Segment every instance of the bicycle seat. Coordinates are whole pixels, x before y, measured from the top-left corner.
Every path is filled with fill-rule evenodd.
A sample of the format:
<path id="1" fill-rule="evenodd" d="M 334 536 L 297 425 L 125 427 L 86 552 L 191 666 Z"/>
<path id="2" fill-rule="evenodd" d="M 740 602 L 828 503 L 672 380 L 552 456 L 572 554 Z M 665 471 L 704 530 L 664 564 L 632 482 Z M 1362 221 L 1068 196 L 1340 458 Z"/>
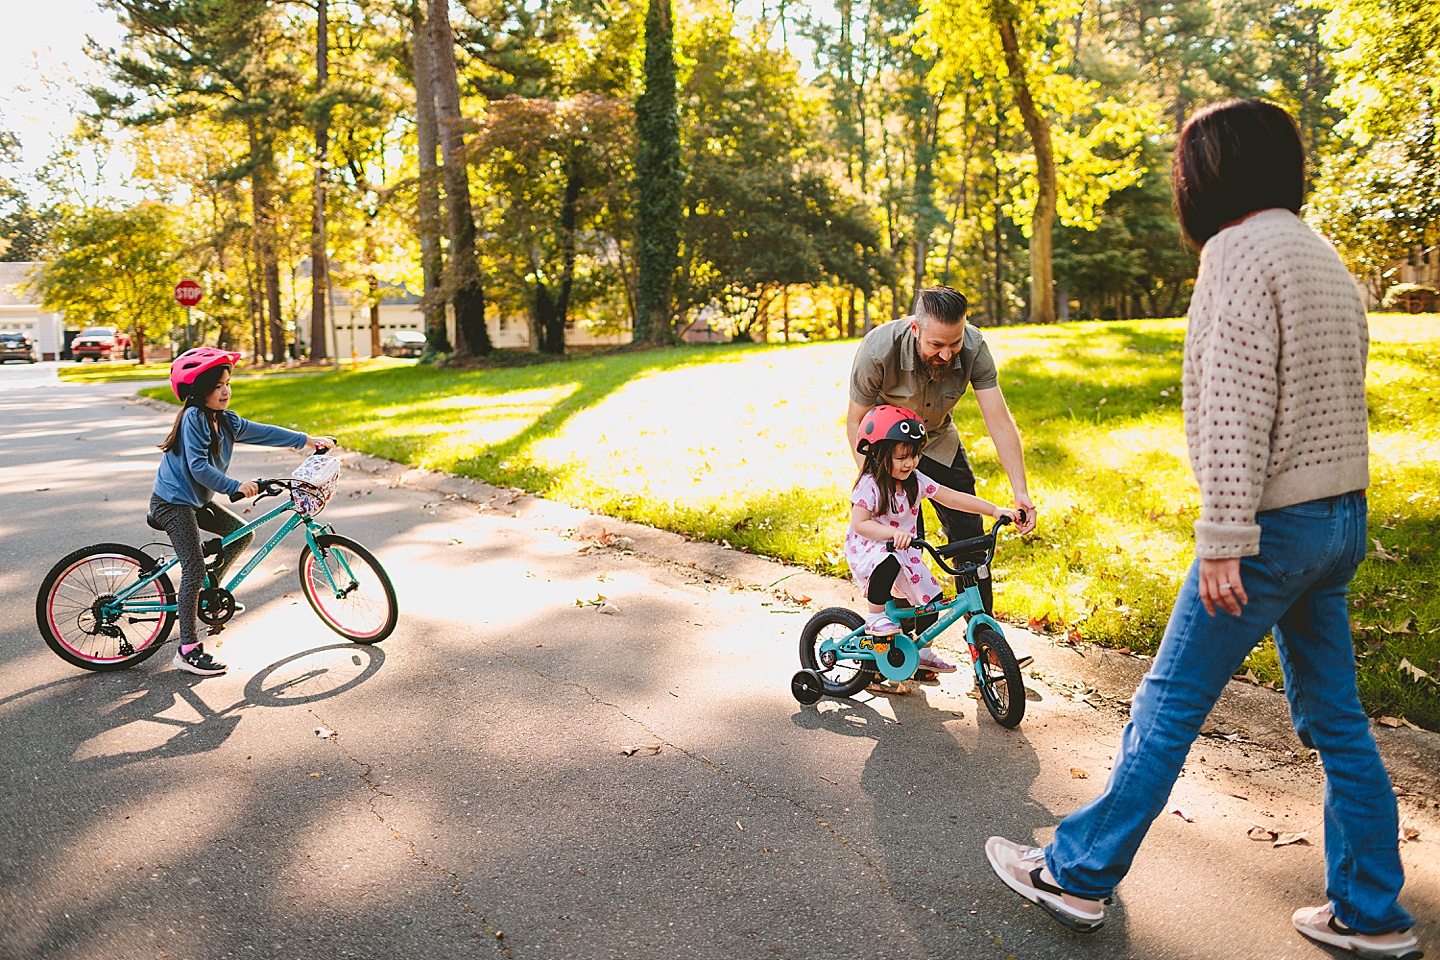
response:
<path id="1" fill-rule="evenodd" d="M 165 530 L 164 526 L 155 518 L 153 514 L 149 514 L 146 518 L 147 526 L 158 531 L 164 532 Z"/>

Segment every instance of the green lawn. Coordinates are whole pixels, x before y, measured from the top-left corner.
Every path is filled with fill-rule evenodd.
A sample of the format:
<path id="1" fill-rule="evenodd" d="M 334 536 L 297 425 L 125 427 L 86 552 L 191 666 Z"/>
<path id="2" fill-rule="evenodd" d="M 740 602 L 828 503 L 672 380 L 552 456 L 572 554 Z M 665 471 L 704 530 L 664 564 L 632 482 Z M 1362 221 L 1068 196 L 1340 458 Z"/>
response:
<path id="1" fill-rule="evenodd" d="M 420 466 L 472 476 L 839 574 L 853 467 L 842 440 L 848 370 L 856 344 L 851 341 L 787 346 L 726 346 L 593 355 L 540 366 L 465 372 L 410 365 L 237 385 L 234 407 L 245 416 L 338 435 L 347 446 Z M 1002 385 L 1023 433 L 1041 527 L 1027 540 L 1006 539 L 997 562 L 997 607 L 1003 615 L 1137 653 L 1154 651 L 1178 582 L 1190 560 L 1197 503 L 1180 421 L 1181 320 L 1005 328 L 985 331 L 1002 371 Z M 1433 544 L 1440 516 L 1440 412 L 1435 401 L 1440 317 L 1372 316 L 1371 377 L 1372 476 L 1370 536 L 1381 545 L 1356 579 L 1354 612 L 1367 708 L 1440 730 L 1440 626 L 1440 561 Z M 1009 492 L 974 404 L 967 398 L 957 410 L 959 428 L 976 464 L 981 496 L 1002 500 Z M 1262 681 L 1281 682 L 1271 649 L 1261 648 L 1248 664 Z M 1402 667 L 1402 659 L 1428 675 L 1422 679 Z"/>

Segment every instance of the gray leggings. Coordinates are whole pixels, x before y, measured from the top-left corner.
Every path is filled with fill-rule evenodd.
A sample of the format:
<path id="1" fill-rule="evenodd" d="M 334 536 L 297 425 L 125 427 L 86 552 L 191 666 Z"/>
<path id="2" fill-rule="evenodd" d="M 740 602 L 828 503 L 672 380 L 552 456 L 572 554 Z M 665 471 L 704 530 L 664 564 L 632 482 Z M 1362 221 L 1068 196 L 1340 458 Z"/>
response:
<path id="1" fill-rule="evenodd" d="M 182 573 L 178 596 L 178 613 L 181 646 L 189 646 L 198 642 L 197 629 L 198 594 L 204 581 L 205 566 L 200 537 L 200 529 L 224 536 L 243 526 L 246 522 L 233 512 L 212 501 L 199 508 L 184 504 L 174 504 L 152 495 L 149 512 L 164 528 L 180 561 Z M 217 581 L 253 539 L 253 534 L 248 534 L 223 548 Z"/>

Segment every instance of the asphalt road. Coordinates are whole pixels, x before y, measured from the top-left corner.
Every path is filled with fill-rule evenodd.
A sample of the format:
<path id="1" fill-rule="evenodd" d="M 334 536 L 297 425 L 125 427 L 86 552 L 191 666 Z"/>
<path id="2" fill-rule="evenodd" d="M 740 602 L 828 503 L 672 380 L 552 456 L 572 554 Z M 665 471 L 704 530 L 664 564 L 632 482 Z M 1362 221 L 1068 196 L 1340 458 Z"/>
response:
<path id="1" fill-rule="evenodd" d="M 788 694 L 798 632 L 811 611 L 689 565 L 624 553 L 577 534 L 574 511 L 449 499 L 393 470 L 349 469 L 323 519 L 372 548 L 393 575 L 401 603 L 400 628 L 377 648 L 345 645 L 314 617 L 297 589 L 298 541 L 275 551 L 238 593 L 248 608 L 213 649 L 232 671 L 206 680 L 171 668 L 168 650 L 132 671 L 97 675 L 72 668 L 47 650 L 34 625 L 34 592 L 54 560 L 87 542 L 152 540 L 142 521 L 168 415 L 129 399 L 135 385 L 61 386 L 43 366 L 0 368 L 0 958 L 36 958 L 556 958 L 1312 958 L 1326 955 L 1290 928 L 1292 909 L 1324 900 L 1317 768 L 1306 759 L 1212 738 L 1200 741 L 1172 799 L 1182 812 L 1158 820 L 1100 933 L 1072 935 L 1001 887 L 982 858 L 985 837 L 1040 838 L 1102 785 L 1122 721 L 1053 680 L 1035 680 L 1025 724 L 1011 732 L 996 726 L 956 679 L 908 695 L 800 708 Z M 1440 831 L 1430 796 L 1402 801 L 1423 838 L 1404 845 L 1407 903 L 1421 918 L 1421 938 L 1440 951 Z M 241 447 L 232 476 L 287 475 L 299 459 L 288 452 Z M 1257 822 L 1310 840 L 1279 848 L 1245 838 Z"/>

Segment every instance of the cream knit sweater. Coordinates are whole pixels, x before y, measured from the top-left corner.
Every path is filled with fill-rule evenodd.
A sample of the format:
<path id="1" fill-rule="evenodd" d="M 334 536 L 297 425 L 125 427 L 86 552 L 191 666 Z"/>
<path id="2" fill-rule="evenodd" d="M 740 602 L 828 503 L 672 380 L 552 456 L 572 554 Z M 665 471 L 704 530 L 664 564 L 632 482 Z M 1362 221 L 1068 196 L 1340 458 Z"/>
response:
<path id="1" fill-rule="evenodd" d="M 1183 412 L 1190 459 L 1200 487 L 1201 513 L 1195 525 L 1197 557 L 1219 559 L 1258 554 L 1261 536 L 1255 513 L 1368 487 L 1368 427 L 1364 381 L 1369 342 L 1365 308 L 1352 278 L 1331 245 L 1286 209 L 1267 209 L 1219 232 L 1205 244 L 1188 316 L 1183 375 Z"/>

